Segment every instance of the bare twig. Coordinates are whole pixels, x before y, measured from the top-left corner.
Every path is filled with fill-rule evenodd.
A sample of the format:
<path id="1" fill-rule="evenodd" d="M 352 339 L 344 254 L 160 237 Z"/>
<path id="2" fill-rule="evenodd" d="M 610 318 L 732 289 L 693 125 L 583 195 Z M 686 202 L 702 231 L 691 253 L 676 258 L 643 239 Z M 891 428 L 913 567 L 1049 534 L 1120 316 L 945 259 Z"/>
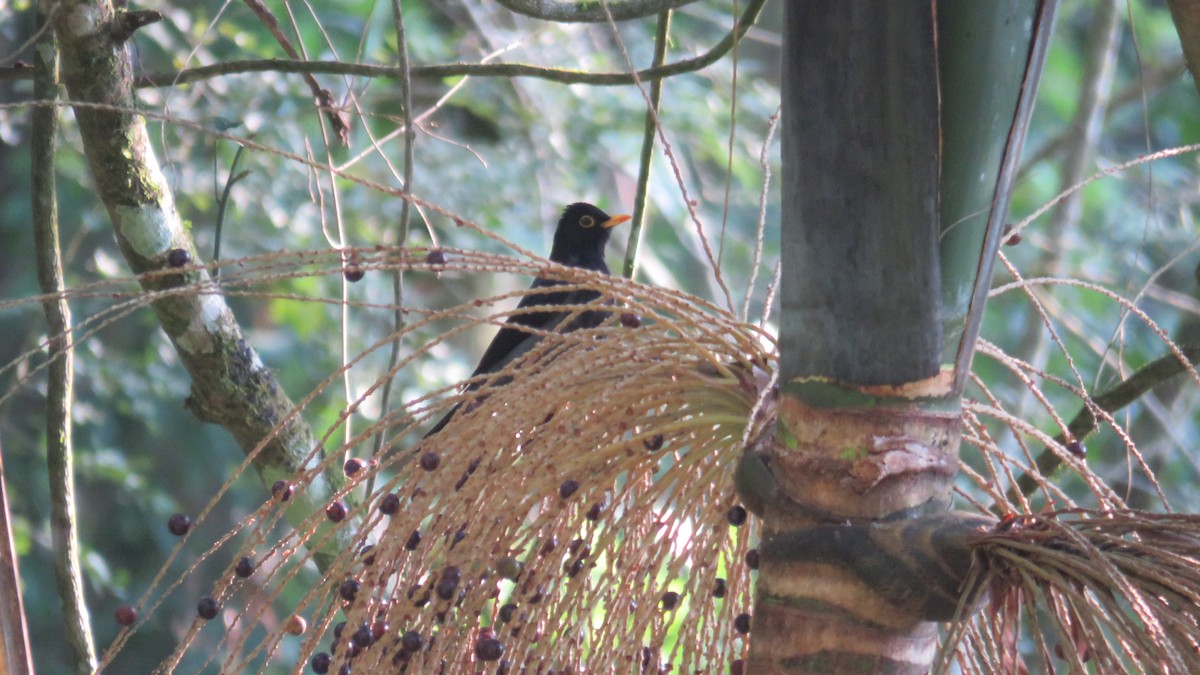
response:
<path id="1" fill-rule="evenodd" d="M 311 72 L 305 72 L 304 78 L 310 89 L 319 109 L 325 112 L 334 128 L 335 134 L 343 145 L 349 145 L 349 121 L 347 116 L 336 107 L 332 92 L 320 86 Z M 259 0 L 243 0 L 268 29 L 291 59 L 300 62 L 301 56 L 281 29 L 271 10 Z"/>
<path id="2" fill-rule="evenodd" d="M 249 170 L 237 172 L 237 167 L 245 151 L 245 147 L 239 145 L 231 164 L 223 190 L 217 200 L 218 212 L 214 230 L 213 261 L 217 263 L 220 259 L 223 226 L 224 219 L 233 186 L 238 182 L 250 174 Z M 220 273 L 220 267 L 214 269 L 213 275 L 214 279 L 218 278 Z"/>
<path id="3" fill-rule="evenodd" d="M 628 278 L 633 278 L 636 271 L 636 263 L 642 237 L 647 203 L 648 188 L 656 136 L 657 112 L 661 96 L 662 80 L 654 80 L 651 84 L 649 103 L 650 108 L 646 114 L 631 230 L 629 236 L 623 273 Z M 660 67 L 665 60 L 671 17 L 670 10 L 661 13 L 658 19 L 652 67 Z"/>
<path id="4" fill-rule="evenodd" d="M 466 63 L 414 66 L 409 70 L 412 80 L 437 80 L 459 76 L 511 78 L 516 77 L 531 77 L 566 84 L 588 84 L 600 86 L 624 86 L 640 81 L 651 81 L 702 69 L 720 60 L 755 22 L 766 0 L 753 0 L 747 6 L 734 28 L 716 45 L 704 54 L 659 67 L 635 72 L 594 73 L 517 63 Z M 172 86 L 226 75 L 265 72 L 316 74 L 322 73 L 396 79 L 404 76 L 400 67 L 330 61 L 306 61 L 279 59 L 260 59 L 228 62 L 195 68 L 146 74 L 136 79 L 137 87 L 153 87 Z M 30 79 L 25 71 L 9 69 L 8 73 L 0 72 L 0 79 Z"/>
<path id="5" fill-rule="evenodd" d="M 405 29 L 400 0 L 392 0 L 393 19 L 397 40 L 397 58 L 404 77 L 400 78 L 404 132 L 404 168 L 403 187 L 406 193 L 411 195 L 415 160 L 414 153 L 415 130 L 412 109 L 410 67 Z M 403 268 L 397 267 L 391 271 L 393 286 L 393 330 L 397 335 L 403 330 L 405 323 L 403 312 Z M 410 200 L 403 200 L 397 231 L 397 244 L 402 247 L 407 245 L 411 204 Z M 381 418 L 388 414 L 394 378 L 389 376 L 383 384 L 380 400 Z M 388 373 L 392 372 L 399 360 L 400 341 L 392 341 L 388 364 Z M 372 457 L 377 457 L 383 449 L 386 439 L 386 429 L 381 428 L 375 437 Z M 375 476 L 371 476 L 367 482 L 366 495 L 373 494 Z"/>
<path id="6" fill-rule="evenodd" d="M 599 23 L 607 20 L 605 13 L 598 2 L 562 2 L 554 0 L 497 0 L 498 4 L 516 13 L 542 20 L 566 23 Z M 615 0 L 607 3 L 613 21 L 621 21 L 647 17 L 656 14 L 661 14 L 690 3 L 695 0 Z"/>
<path id="7" fill-rule="evenodd" d="M 22 599 L 18 559 L 12 535 L 12 523 L 5 484 L 2 454 L 0 450 L 0 673 L 33 673 L 32 652 L 30 646 Z"/>

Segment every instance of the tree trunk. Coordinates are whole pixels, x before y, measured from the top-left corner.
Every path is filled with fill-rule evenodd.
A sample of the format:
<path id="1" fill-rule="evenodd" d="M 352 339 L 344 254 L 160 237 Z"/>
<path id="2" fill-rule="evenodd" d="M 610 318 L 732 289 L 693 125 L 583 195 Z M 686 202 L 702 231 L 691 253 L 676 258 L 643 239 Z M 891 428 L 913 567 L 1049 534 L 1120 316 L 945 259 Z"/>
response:
<path id="1" fill-rule="evenodd" d="M 778 436 L 755 445 L 739 467 L 739 491 L 764 522 L 750 662 L 753 673 L 814 672 L 925 673 L 936 650 L 937 624 L 977 597 L 962 584 L 970 565 L 969 541 L 990 522 L 977 516 L 948 514 L 961 430 L 959 400 L 1007 208 L 1008 193 L 1053 18 L 1054 4 L 1032 0 L 1008 3 L 789 3 L 785 31 L 783 161 L 782 390 Z"/>

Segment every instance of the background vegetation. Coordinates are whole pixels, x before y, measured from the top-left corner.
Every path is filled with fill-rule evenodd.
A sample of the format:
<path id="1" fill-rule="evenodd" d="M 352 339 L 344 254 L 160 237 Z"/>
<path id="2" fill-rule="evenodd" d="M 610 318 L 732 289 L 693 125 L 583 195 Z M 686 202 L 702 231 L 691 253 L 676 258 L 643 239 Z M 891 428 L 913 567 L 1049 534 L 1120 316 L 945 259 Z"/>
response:
<path id="1" fill-rule="evenodd" d="M 351 146 L 338 146 L 299 75 L 255 72 L 140 90 L 143 108 L 166 118 L 150 121 L 156 149 L 201 252 L 210 259 L 227 173 L 249 171 L 229 192 L 220 245 L 224 261 L 268 253 L 397 243 L 401 202 L 262 150 L 244 151 L 208 131 L 230 131 L 266 146 L 336 164 L 353 163 L 353 174 L 395 188 L 403 171 L 402 138 L 393 133 L 403 105 L 394 80 L 318 75 L 351 119 Z M 1036 287 L 1044 319 L 1002 265 L 982 336 L 996 351 L 1023 359 L 1046 374 L 1099 392 L 1165 351 L 1158 331 L 1197 342 L 1196 158 L 1187 153 L 1130 168 L 1092 183 L 1031 223 L 1004 255 L 1023 276 L 1081 279 L 1135 301 L 1157 324 L 1151 327 L 1097 289 L 1057 283 Z M 143 310 L 99 330 L 77 348 L 75 427 L 87 597 L 101 648 L 117 634 L 112 609 L 141 595 L 177 543 L 164 526 L 173 512 L 198 513 L 232 475 L 235 483 L 191 541 L 215 541 L 263 503 L 264 490 L 252 472 L 236 473 L 244 455 L 224 430 L 196 421 L 183 407 L 189 382 L 151 313 Z M 564 84 L 535 77 L 417 77 L 412 82 L 413 111 L 419 116 L 412 190 L 528 250 L 545 253 L 557 212 L 565 203 L 588 199 L 615 213 L 632 209 L 646 104 L 639 88 Z M 659 120 L 671 152 L 655 154 L 637 279 L 725 304 L 671 164 L 677 166 L 737 309 L 749 297 L 748 319 L 761 318 L 778 252 L 778 195 L 767 182 L 761 261 L 754 248 L 766 171 L 778 173 L 778 140 L 768 141 L 778 104 L 779 3 L 769 3 L 732 58 L 664 82 Z M 1065 3 L 1046 71 L 1012 213 L 1018 221 L 1091 174 L 1150 152 L 1200 139 L 1195 88 L 1183 68 L 1177 36 L 1162 2 Z M 68 671 L 49 553 L 42 376 L 25 376 L 43 360 L 44 331 L 29 234 L 28 81 L 8 76 L 0 87 L 0 368 L 0 434 L 38 668 L 45 673 Z M 655 21 L 623 22 L 616 36 L 608 25 L 554 24 L 520 18 L 493 2 L 403 3 L 413 65 L 491 60 L 614 73 L 651 62 Z M 346 360 L 391 331 L 391 314 L 353 304 L 391 302 L 391 278 L 371 273 L 358 285 L 329 274 L 277 280 L 263 290 L 278 296 L 230 299 L 250 341 L 295 398 L 311 390 Z M 1162 386 L 1119 414 L 1141 457 L 1110 427 L 1087 442 L 1087 464 L 1133 505 L 1153 510 L 1199 511 L 1196 386 L 1183 380 Z M 203 64 L 282 56 L 278 45 L 245 5 L 200 2 L 159 7 L 166 19 L 138 31 L 133 41 L 139 73 L 150 75 Z M 93 189 L 70 115 L 65 115 L 57 160 L 68 287 L 129 275 Z M 387 4 L 351 1 L 324 6 L 290 5 L 285 30 L 310 58 L 393 64 L 397 47 Z M 148 672 L 172 650 L 193 619 L 195 601 L 229 561 L 210 558 L 173 593 L 124 648 L 122 672 Z M 1018 418 L 1051 434 L 1081 406 L 1075 393 L 1046 385 L 1046 402 L 985 346 L 969 396 L 986 401 L 982 386 Z M 454 336 L 397 376 L 395 396 L 405 402 L 466 377 L 491 332 L 483 328 Z M 525 287 L 526 277 L 461 272 L 406 275 L 405 302 L 433 310 Z M 673 18 L 668 61 L 702 53 L 724 36 L 746 3 L 713 0 L 686 5 Z M 506 252 L 510 249 L 439 214 L 415 211 L 408 243 Z M 305 416 L 316 429 L 326 429 L 387 365 L 381 352 L 339 386 L 324 389 Z M 20 3 L 0 21 L 1 67 L 29 55 L 18 49 L 36 30 L 32 9 Z M 77 318 L 110 307 L 110 299 L 80 294 L 71 300 Z M 379 417 L 378 400 L 370 398 L 347 427 L 358 431 Z M 273 602 L 281 622 L 301 590 L 289 585 Z M 1071 497 L 1087 504 L 1087 486 L 1065 473 L 1061 484 Z M 1019 457 L 1024 446 L 998 426 L 991 428 L 996 440 Z M 182 670 L 195 670 L 207 655 L 193 647 Z M 174 561 L 167 578 L 182 575 L 194 553 Z M 979 487 L 963 479 L 963 497 L 984 499 Z M 985 463 L 968 450 L 964 460 L 982 472 Z M 430 340 L 447 326 L 425 328 Z M 619 235 L 613 258 L 626 252 Z"/>

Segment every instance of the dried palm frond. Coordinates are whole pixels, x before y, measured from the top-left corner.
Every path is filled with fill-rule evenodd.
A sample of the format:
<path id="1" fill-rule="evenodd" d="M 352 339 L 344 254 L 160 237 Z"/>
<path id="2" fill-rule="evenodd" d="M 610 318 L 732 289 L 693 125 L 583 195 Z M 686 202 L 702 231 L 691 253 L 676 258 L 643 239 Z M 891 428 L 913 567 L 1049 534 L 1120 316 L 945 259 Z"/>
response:
<path id="1" fill-rule="evenodd" d="M 1055 663 L 1065 663 L 1071 672 L 1120 672 L 1175 673 L 1195 672 L 1200 646 L 1200 516 L 1123 511 L 1072 510 L 1041 515 L 1006 518 L 976 542 L 977 565 L 973 583 L 986 583 L 991 597 L 986 610 L 951 627 L 939 670 L 945 673 L 956 658 L 963 672 L 1052 672 Z M 1026 664 L 1030 656 L 1040 663 Z"/>
<path id="2" fill-rule="evenodd" d="M 687 671 L 723 669 L 746 648 L 734 620 L 750 610 L 750 570 L 744 561 L 756 527 L 732 528 L 727 514 L 736 504 L 731 478 L 742 446 L 768 426 L 775 344 L 763 330 L 689 296 L 579 270 L 447 249 L 427 258 L 424 251 L 388 250 L 360 255 L 358 266 L 365 271 L 403 267 L 417 272 L 500 271 L 546 276 L 600 290 L 602 300 L 569 311 L 604 311 L 609 319 L 598 328 L 543 335 L 538 345 L 497 373 L 444 398 L 419 397 L 360 432 L 288 481 L 288 494 L 304 491 L 314 478 L 380 431 L 391 435 L 381 455 L 358 462 L 328 513 L 313 513 L 283 542 L 269 536 L 287 505 L 273 498 L 243 522 L 242 545 L 228 559 L 250 558 L 258 569 L 253 586 L 232 574 L 216 583 L 212 595 L 227 611 L 225 632 L 208 658 L 224 672 L 260 672 L 278 663 L 299 665 L 330 652 L 333 672 L 350 662 L 355 672 L 463 672 L 506 663 L 605 672 L 670 666 Z M 413 319 L 403 330 L 361 352 L 346 368 L 356 369 L 392 339 L 410 349 L 397 371 L 425 357 L 444 336 L 480 324 L 499 324 L 506 312 L 470 318 L 469 310 L 520 295 L 514 294 L 441 311 L 405 309 Z M 242 263 L 220 276 L 224 294 L 259 294 L 262 280 L 305 274 L 337 262 L 331 256 L 295 255 Z M 354 544 L 342 551 L 314 585 L 303 564 L 333 537 L 333 528 L 349 534 Z M 169 671 L 186 653 L 205 648 L 199 620 L 163 666 Z M 299 644 L 286 632 L 296 624 L 271 620 L 281 602 L 311 626 Z M 416 432 L 460 402 L 460 411 L 444 430 L 423 440 Z M 416 337 L 449 318 L 461 323 L 414 347 Z M 394 372 L 387 372 L 348 408 L 355 411 Z M 341 375 L 335 372 L 298 405 L 304 406 Z M 173 587 L 150 589 L 140 605 L 153 610 L 152 598 Z M 325 443 L 344 424 L 345 416 L 325 430 Z M 238 541 L 229 534 L 205 555 Z M 123 645 L 127 632 L 111 646 L 108 659 Z"/>

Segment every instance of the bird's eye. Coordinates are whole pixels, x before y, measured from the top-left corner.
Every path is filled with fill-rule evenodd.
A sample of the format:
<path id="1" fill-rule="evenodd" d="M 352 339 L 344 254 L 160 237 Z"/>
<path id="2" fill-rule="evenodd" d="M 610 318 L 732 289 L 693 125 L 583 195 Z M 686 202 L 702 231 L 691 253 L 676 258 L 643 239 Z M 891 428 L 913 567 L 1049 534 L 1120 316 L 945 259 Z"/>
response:
<path id="1" fill-rule="evenodd" d="M 595 219 L 589 215 L 585 215 L 581 217 L 579 222 L 580 226 L 584 228 L 592 228 L 595 224 Z"/>

